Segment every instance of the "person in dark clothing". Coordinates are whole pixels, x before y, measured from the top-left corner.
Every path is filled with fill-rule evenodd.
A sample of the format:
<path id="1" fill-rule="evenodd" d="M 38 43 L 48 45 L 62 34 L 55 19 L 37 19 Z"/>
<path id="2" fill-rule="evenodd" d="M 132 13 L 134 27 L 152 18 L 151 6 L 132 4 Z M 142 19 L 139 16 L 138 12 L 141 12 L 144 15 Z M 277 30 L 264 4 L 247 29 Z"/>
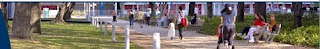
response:
<path id="1" fill-rule="evenodd" d="M 178 15 L 176 20 L 177 20 L 179 34 L 180 40 L 184 39 L 183 38 L 182 33 L 183 30 L 181 30 L 185 27 L 182 25 L 181 19 L 182 21 L 182 17 L 184 17 L 184 13 L 182 11 L 182 7 L 180 5 L 179 10 L 179 14 L 178 12 L 179 17 Z"/>
<path id="2" fill-rule="evenodd" d="M 191 21 L 190 20 L 191 24 L 195 24 L 197 21 L 197 14 L 194 14 L 194 16 L 192 20 Z"/>
<path id="3" fill-rule="evenodd" d="M 131 27 L 133 24 L 134 16 L 134 12 L 133 12 L 130 10 L 128 10 L 129 14 L 129 22 Z"/>
<path id="4" fill-rule="evenodd" d="M 116 12 L 114 11 L 112 11 L 113 21 L 114 22 L 116 22 Z"/>
<path id="5" fill-rule="evenodd" d="M 241 36 L 245 34 L 247 35 L 251 27 L 252 26 L 248 26 L 244 28 L 241 32 L 237 34 L 237 36 Z"/>

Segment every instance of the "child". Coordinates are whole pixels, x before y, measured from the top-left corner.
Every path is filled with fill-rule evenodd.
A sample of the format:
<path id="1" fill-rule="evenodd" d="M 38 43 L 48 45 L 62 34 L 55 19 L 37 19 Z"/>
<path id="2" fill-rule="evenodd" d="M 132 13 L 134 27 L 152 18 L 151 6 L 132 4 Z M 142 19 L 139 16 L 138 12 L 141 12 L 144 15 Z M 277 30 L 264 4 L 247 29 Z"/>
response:
<path id="1" fill-rule="evenodd" d="M 171 39 L 172 41 L 175 36 L 175 24 L 173 22 L 173 20 L 172 20 L 167 28 L 168 28 L 168 37 L 172 38 Z"/>

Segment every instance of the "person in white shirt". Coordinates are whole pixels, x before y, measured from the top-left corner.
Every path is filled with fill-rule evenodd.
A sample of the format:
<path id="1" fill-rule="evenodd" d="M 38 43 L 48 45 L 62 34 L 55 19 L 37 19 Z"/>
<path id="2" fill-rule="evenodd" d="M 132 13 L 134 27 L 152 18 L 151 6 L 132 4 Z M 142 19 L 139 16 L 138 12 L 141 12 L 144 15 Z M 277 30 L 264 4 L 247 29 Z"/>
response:
<path id="1" fill-rule="evenodd" d="M 184 27 L 182 25 L 182 21 L 181 23 L 182 17 L 183 19 L 185 14 L 182 12 L 182 7 L 180 5 L 178 15 L 176 21 L 177 21 L 179 34 L 180 40 L 184 39 L 183 38 L 182 34 L 182 30 Z"/>
<path id="2" fill-rule="evenodd" d="M 147 25 L 150 25 L 150 16 L 151 12 L 148 11 L 150 11 L 149 9 L 146 13 L 146 21 Z"/>

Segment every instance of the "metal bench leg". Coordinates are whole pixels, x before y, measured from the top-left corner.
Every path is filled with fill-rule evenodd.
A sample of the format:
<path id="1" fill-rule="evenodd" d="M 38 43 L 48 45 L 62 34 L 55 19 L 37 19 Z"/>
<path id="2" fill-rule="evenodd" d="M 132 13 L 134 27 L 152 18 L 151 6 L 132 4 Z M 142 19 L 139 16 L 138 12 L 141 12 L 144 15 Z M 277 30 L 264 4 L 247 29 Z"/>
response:
<path id="1" fill-rule="evenodd" d="M 270 42 L 273 42 L 273 38 L 274 39 L 276 35 L 272 35 Z"/>

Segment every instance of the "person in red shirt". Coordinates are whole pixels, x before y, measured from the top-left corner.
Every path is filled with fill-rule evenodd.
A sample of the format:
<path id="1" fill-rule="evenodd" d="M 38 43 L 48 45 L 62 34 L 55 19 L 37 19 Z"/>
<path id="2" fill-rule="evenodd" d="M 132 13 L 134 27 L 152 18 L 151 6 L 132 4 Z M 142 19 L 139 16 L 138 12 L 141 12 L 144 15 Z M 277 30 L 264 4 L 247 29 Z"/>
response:
<path id="1" fill-rule="evenodd" d="M 257 16 L 259 17 L 255 19 L 254 26 L 255 27 L 257 28 L 257 31 L 253 33 L 253 36 L 255 36 L 255 42 L 257 42 L 262 34 L 264 34 L 264 32 L 266 29 L 265 30 L 266 25 L 265 27 L 265 21 L 263 20 L 265 20 L 262 15 L 258 13 Z"/>
<path id="2" fill-rule="evenodd" d="M 248 32 L 247 36 L 243 37 L 246 39 L 250 38 L 249 39 L 249 42 L 253 42 L 258 43 L 256 38 L 255 40 L 254 37 L 255 39 L 254 35 L 256 35 L 260 33 L 261 32 L 259 32 L 264 25 L 265 22 L 263 20 L 265 19 L 261 16 L 263 15 L 257 14 L 255 14 L 255 20 L 253 26 L 252 25 Z"/>

